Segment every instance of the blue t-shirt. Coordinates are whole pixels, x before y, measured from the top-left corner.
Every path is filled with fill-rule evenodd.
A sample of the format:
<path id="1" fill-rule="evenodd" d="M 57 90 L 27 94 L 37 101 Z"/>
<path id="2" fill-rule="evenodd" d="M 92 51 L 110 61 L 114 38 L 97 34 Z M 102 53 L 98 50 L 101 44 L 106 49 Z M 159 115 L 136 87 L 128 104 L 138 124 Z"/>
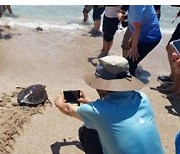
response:
<path id="1" fill-rule="evenodd" d="M 97 130 L 104 154 L 164 154 L 162 147 L 160 139 L 157 128 L 155 123 L 152 109 L 148 99 L 144 93 L 137 91 L 132 91 L 130 92 L 115 92 L 111 93 L 103 99 L 99 99 L 95 101 L 88 104 L 83 104 L 78 108 L 78 112 L 82 118 L 86 127 L 91 128 Z"/>
<path id="2" fill-rule="evenodd" d="M 179 132 L 176 137 L 175 142 L 176 154 L 180 154 L 180 132 Z"/>
<path id="3" fill-rule="evenodd" d="M 139 40 L 141 42 L 145 42 L 149 43 L 154 42 L 160 40 L 162 36 L 161 33 L 159 25 L 159 22 L 155 11 L 153 6 L 151 5 L 130 5 L 128 11 L 128 24 L 131 32 L 135 31 L 134 30 L 133 22 L 134 23 L 141 23 L 141 28 Z"/>

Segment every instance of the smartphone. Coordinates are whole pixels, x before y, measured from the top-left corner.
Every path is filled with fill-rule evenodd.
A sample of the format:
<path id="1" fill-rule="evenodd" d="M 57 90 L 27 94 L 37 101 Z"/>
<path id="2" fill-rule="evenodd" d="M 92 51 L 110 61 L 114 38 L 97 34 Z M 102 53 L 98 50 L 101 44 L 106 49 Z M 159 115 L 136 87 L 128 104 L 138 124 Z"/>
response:
<path id="1" fill-rule="evenodd" d="M 68 102 L 72 104 L 77 104 L 79 107 L 80 103 L 76 100 L 80 98 L 80 90 L 69 90 L 67 91 L 63 91 L 64 97 L 67 103 Z"/>
<path id="2" fill-rule="evenodd" d="M 179 56 L 180 54 L 180 39 L 178 40 L 172 41 L 170 44 Z"/>

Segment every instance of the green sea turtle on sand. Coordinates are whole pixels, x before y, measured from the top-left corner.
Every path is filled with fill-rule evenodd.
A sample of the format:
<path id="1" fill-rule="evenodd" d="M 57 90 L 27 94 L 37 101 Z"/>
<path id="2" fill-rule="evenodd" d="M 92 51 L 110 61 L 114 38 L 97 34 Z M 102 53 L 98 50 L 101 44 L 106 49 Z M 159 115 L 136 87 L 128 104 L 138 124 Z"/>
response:
<path id="1" fill-rule="evenodd" d="M 32 85 L 20 91 L 17 98 L 18 103 L 23 106 L 24 105 L 37 106 L 35 105 L 43 104 L 47 101 L 45 100 L 48 100 L 48 96 L 46 90 L 45 91 L 45 86 L 40 84 L 34 84 L 36 85 Z"/>

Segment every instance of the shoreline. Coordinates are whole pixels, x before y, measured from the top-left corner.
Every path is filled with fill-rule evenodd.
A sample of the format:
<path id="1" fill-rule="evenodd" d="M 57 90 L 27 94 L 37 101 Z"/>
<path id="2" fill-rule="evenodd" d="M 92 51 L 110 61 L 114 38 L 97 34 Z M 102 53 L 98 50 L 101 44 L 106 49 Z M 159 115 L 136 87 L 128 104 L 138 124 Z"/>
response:
<path id="1" fill-rule="evenodd" d="M 92 64 L 91 58 L 97 55 L 102 43 L 102 37 L 97 37 L 95 38 L 84 35 L 88 32 L 86 30 L 66 31 L 57 31 L 45 30 L 41 32 L 37 32 L 31 29 L 16 28 L 6 31 L 12 34 L 12 38 L 7 40 L 0 40 L 0 64 L 1 68 L 0 83 L 1 85 L 0 94 L 5 93 L 10 93 L 18 86 L 26 87 L 33 84 L 38 83 L 44 84 L 48 93 L 50 101 L 53 103 L 52 107 L 47 107 L 44 109 L 42 114 L 36 114 L 30 118 L 29 122 L 23 124 L 23 127 L 19 135 L 15 137 L 15 141 L 12 145 L 13 149 L 11 153 L 14 154 L 24 153 L 37 154 L 46 154 L 58 152 L 62 154 L 68 154 L 70 151 L 74 154 L 79 154 L 84 153 L 78 147 L 78 129 L 82 124 L 82 122 L 63 115 L 56 108 L 53 102 L 61 90 L 72 89 L 82 89 L 93 99 L 97 98 L 96 92 L 85 84 L 83 80 L 83 74 L 94 68 Z M 152 106 L 154 110 L 156 122 L 159 130 L 164 149 L 167 154 L 174 153 L 174 142 L 175 136 L 179 129 L 180 123 L 179 116 L 175 116 L 169 113 L 165 106 L 174 106 L 158 92 L 150 89 L 150 87 L 155 87 L 161 84 L 156 79 L 159 74 L 168 74 L 169 70 L 169 66 L 165 47 L 171 35 L 164 34 L 163 38 L 157 47 L 141 62 L 147 82 L 142 90 L 144 92 L 148 95 L 152 102 Z M 113 46 L 109 54 L 116 54 L 121 55 L 121 43 L 124 31 L 116 33 Z M 6 114 L 4 113 L 0 112 L 0 117 L 5 117 Z M 7 110 L 12 109 L 11 107 L 6 107 L 2 110 Z M 6 119 L 4 118 L 0 118 L 0 124 Z M 0 130 L 0 139 L 2 134 Z"/>

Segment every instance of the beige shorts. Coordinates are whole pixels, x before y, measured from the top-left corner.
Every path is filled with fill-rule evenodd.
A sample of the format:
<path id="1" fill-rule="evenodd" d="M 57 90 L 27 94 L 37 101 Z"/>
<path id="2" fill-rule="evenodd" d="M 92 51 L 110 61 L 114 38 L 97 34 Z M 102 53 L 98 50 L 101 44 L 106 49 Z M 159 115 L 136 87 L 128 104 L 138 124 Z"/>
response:
<path id="1" fill-rule="evenodd" d="M 129 50 L 129 39 L 130 39 L 132 35 L 128 26 L 127 28 L 123 38 L 121 47 L 123 48 L 121 49 L 128 50 Z"/>

